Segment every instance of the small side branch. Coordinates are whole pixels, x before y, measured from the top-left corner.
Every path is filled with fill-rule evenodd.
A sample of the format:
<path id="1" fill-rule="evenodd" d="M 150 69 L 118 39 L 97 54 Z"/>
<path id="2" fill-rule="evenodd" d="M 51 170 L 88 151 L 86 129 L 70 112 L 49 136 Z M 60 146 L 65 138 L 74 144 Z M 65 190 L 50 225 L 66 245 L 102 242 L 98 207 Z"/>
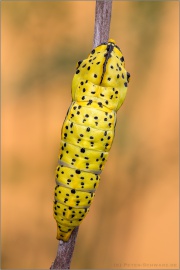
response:
<path id="1" fill-rule="evenodd" d="M 104 42 L 107 42 L 109 38 L 110 25 L 111 17 L 112 4 L 112 0 L 106 0 L 102 1 L 100 0 L 96 0 L 95 22 L 94 35 L 94 39 L 93 48 L 99 45 Z"/>

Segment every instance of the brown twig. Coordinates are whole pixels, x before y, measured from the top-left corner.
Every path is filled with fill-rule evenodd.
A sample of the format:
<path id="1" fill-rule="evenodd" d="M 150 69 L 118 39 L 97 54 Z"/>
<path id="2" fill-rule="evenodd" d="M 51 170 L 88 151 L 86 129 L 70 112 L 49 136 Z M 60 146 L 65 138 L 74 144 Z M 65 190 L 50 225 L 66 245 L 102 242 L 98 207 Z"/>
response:
<path id="1" fill-rule="evenodd" d="M 109 37 L 110 23 L 111 19 L 112 1 L 113 0 L 103 0 L 105 1 L 100 0 L 96 0 L 96 4 L 95 19 L 94 37 L 93 48 L 104 42 L 107 42 Z"/>
<path id="2" fill-rule="evenodd" d="M 94 33 L 94 37 L 93 48 L 104 42 L 107 42 L 109 37 L 110 22 L 111 18 L 112 0 L 96 0 L 95 24 Z M 76 227 L 73 231 L 70 238 L 67 243 L 60 240 L 59 243 L 57 253 L 55 260 L 51 266 L 50 269 L 70 269 L 70 265 L 75 245 L 75 243 L 79 227 Z"/>
<path id="3" fill-rule="evenodd" d="M 70 265 L 74 249 L 75 245 L 75 243 L 79 227 L 76 227 L 73 231 L 68 241 L 69 242 L 63 242 L 61 239 L 59 242 L 57 254 L 55 260 L 50 268 L 51 269 L 70 269 Z"/>

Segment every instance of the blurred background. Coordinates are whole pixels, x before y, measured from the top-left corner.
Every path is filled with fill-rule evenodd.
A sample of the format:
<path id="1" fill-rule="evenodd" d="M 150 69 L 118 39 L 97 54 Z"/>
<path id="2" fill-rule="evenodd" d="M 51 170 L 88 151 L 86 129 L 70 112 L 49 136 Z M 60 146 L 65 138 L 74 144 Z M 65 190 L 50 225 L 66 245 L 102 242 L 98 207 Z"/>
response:
<path id="1" fill-rule="evenodd" d="M 71 267 L 78 269 L 84 268 L 157 269 L 178 269 L 178 154 L 178 126 L 179 26 L 179 2 L 149 2 L 115 1 L 113 5 L 110 35 L 120 47 L 124 55 L 127 70 L 132 74 L 125 103 L 119 111 L 115 139 L 93 203 L 90 212 L 80 227 Z M 5 2 L 1 3 L 2 66 L 1 100 L 2 128 L 2 241 L 1 245 L 2 259 L 2 268 L 35 269 L 48 269 L 55 257 L 58 243 L 56 239 L 56 226 L 52 211 L 55 171 L 58 155 L 61 127 L 71 100 L 71 83 L 77 61 L 86 58 L 92 48 L 94 25 L 95 1 L 40 1 Z"/>

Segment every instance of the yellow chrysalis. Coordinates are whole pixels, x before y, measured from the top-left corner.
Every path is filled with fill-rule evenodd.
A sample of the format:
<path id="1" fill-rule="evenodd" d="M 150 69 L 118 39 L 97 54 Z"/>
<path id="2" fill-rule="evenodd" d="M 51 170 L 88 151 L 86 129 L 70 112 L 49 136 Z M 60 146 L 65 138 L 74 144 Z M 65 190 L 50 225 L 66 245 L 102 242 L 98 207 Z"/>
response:
<path id="1" fill-rule="evenodd" d="M 64 122 L 62 129 L 59 158 L 59 163 L 56 169 L 56 182 L 54 202 L 54 217 L 57 223 L 57 239 L 67 241 L 75 227 L 79 225 L 88 212 L 96 190 L 99 184 L 100 179 L 100 175 L 108 158 L 108 154 L 112 144 L 114 136 L 117 111 L 123 103 L 126 95 L 130 75 L 125 69 L 124 58 L 119 47 L 116 45 L 114 40 L 110 39 L 108 43 L 104 43 L 92 50 L 87 59 L 78 62 L 72 84 L 72 102 Z"/>

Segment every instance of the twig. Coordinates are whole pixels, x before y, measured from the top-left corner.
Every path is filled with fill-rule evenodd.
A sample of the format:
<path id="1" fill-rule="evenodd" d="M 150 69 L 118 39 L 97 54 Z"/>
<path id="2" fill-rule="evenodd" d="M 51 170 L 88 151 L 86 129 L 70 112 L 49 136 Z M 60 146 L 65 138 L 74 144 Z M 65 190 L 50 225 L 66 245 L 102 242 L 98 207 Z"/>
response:
<path id="1" fill-rule="evenodd" d="M 113 0 L 103 0 L 105 1 L 96 0 L 96 4 L 95 19 L 94 38 L 93 48 L 99 45 L 104 42 L 107 42 L 109 37 L 110 23 L 111 19 L 112 1 Z"/>
<path id="2" fill-rule="evenodd" d="M 103 42 L 107 42 L 109 37 L 110 22 L 111 18 L 112 0 L 96 0 L 96 1 L 95 24 L 93 48 L 97 46 Z M 51 269 L 70 269 L 70 265 L 75 245 L 75 243 L 79 227 L 76 227 L 73 231 L 70 238 L 67 242 L 63 242 L 61 239 L 59 242 L 57 254 L 55 260 L 50 268 Z"/>
<path id="3" fill-rule="evenodd" d="M 59 242 L 57 254 L 55 260 L 50 268 L 51 269 L 70 269 L 70 265 L 74 249 L 75 245 L 75 243 L 79 227 L 76 227 L 73 231 L 68 241 L 69 242 L 63 242 L 61 239 Z"/>

